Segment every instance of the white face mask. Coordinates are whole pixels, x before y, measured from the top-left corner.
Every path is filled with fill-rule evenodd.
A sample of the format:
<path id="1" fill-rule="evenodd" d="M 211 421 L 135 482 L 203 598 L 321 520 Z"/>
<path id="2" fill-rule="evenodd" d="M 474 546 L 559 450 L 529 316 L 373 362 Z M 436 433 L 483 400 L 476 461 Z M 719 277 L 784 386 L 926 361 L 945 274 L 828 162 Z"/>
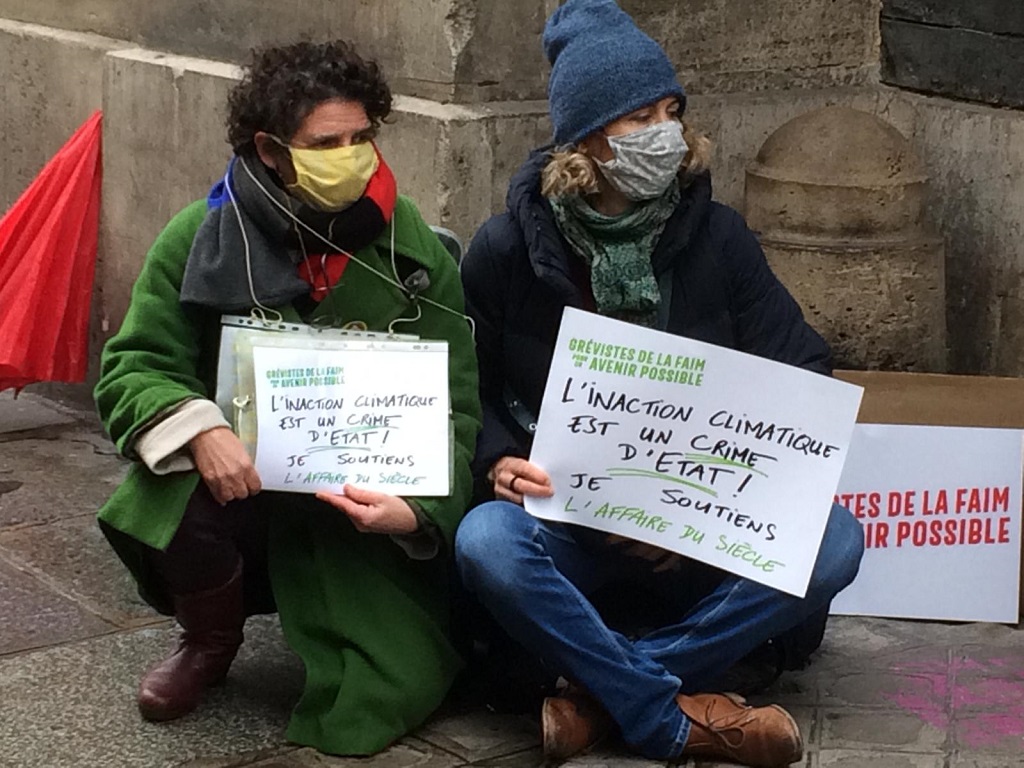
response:
<path id="1" fill-rule="evenodd" d="M 607 140 L 613 153 L 613 159 L 607 162 L 597 161 L 597 165 L 610 184 L 632 200 L 639 201 L 657 198 L 663 194 L 679 173 L 688 148 L 683 136 L 681 123 L 676 120 L 666 120 L 631 133 L 618 136 L 608 136 Z"/>

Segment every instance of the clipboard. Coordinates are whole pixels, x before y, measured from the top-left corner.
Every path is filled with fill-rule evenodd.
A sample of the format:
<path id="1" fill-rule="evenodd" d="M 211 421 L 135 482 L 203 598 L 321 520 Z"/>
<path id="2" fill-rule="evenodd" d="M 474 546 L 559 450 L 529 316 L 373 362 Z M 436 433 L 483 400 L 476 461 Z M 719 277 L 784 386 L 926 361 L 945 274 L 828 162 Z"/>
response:
<path id="1" fill-rule="evenodd" d="M 396 495 L 448 496 L 453 480 L 454 435 L 448 379 L 448 342 L 423 340 L 414 335 L 370 332 L 358 329 L 323 329 L 296 323 L 268 322 L 252 317 L 225 316 L 222 321 L 222 336 L 218 363 L 217 400 L 246 449 L 258 464 L 266 489 L 305 493 L 327 490 L 337 492 L 347 483 Z M 422 418 L 417 410 L 404 414 L 406 430 L 391 431 L 391 445 L 371 441 L 358 448 L 325 447 L 324 441 L 355 429 L 315 430 L 310 427 L 355 417 L 351 399 L 322 411 L 302 411 L 308 419 L 301 432 L 282 432 L 277 424 L 279 413 L 269 416 L 274 402 L 287 402 L 289 394 L 308 395 L 328 391 L 373 393 L 387 390 L 394 382 L 414 390 L 420 381 L 429 381 L 434 404 Z M 360 360 L 358 366 L 349 368 L 348 381 L 316 378 L 274 380 L 272 389 L 266 378 L 277 373 L 268 370 L 270 356 L 296 364 L 299 377 L 312 360 Z M 391 469 L 391 450 L 396 443 L 405 444 L 408 458 L 415 454 L 419 469 L 409 475 L 403 465 Z M 352 463 L 352 472 L 334 471 L 335 461 Z M 424 374 L 403 375 L 407 367 L 423 369 Z M 261 382 L 256 381 L 256 356 L 260 358 Z M 309 434 L 322 442 L 308 446 Z M 387 471 L 373 463 L 388 460 Z M 383 379 L 380 369 L 391 371 Z M 261 428 L 260 416 L 268 420 Z M 366 379 L 373 381 L 368 392 Z M 265 441 L 261 457 L 260 440 Z"/>
<path id="2" fill-rule="evenodd" d="M 383 333 L 353 328 L 322 328 L 305 324 L 268 320 L 252 316 L 232 315 L 224 314 L 221 318 L 221 333 L 216 381 L 216 390 L 214 400 L 236 432 L 238 432 L 237 417 L 238 402 L 245 402 L 239 388 L 238 339 L 243 332 L 255 337 L 279 338 L 282 334 L 294 337 L 309 337 L 329 339 L 390 339 L 402 341 L 414 341 L 420 339 L 416 335 Z"/>

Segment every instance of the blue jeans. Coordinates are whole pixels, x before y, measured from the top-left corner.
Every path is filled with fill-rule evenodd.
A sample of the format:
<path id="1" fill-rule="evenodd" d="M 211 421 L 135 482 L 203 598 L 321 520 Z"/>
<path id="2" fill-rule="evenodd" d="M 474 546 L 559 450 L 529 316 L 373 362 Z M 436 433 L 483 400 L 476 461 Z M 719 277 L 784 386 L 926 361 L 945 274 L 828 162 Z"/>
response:
<path id="1" fill-rule="evenodd" d="M 472 509 L 464 519 L 456 535 L 456 564 L 463 583 L 515 640 L 550 664 L 559 673 L 588 690 L 615 719 L 627 744 L 649 759 L 678 758 L 689 735 L 690 724 L 677 705 L 674 696 L 723 671 L 766 641 L 793 627 L 825 605 L 856 577 L 864 546 L 861 526 L 848 510 L 833 506 L 805 598 L 800 599 L 738 576 L 727 575 L 679 621 L 632 641 L 607 626 L 587 596 L 636 565 L 639 559 L 622 554 L 621 548 L 580 546 L 580 527 L 535 519 L 519 505 L 495 500 Z M 658 575 L 683 589 L 687 582 L 686 568 Z"/>

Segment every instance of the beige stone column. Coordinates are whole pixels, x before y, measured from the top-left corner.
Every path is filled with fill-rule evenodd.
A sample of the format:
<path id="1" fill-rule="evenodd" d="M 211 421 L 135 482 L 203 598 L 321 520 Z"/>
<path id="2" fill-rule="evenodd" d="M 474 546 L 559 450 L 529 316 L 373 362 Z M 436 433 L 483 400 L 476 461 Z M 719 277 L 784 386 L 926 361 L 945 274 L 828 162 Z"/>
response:
<path id="1" fill-rule="evenodd" d="M 876 116 L 844 107 L 829 107 L 801 115 L 782 126 L 766 141 L 747 172 L 746 208 L 749 225 L 758 233 L 772 269 L 800 303 L 810 323 L 831 343 L 837 367 L 944 372 L 946 360 L 944 245 L 922 227 L 922 210 L 927 180 L 920 161 L 899 132 Z"/>

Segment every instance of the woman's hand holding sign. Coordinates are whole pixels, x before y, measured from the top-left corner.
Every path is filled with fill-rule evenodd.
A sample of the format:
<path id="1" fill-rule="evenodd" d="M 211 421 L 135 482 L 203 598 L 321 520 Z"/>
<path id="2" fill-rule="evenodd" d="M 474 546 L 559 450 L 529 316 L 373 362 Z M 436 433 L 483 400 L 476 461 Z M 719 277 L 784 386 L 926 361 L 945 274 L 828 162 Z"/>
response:
<path id="1" fill-rule="evenodd" d="M 554 492 L 550 478 L 544 470 L 524 459 L 511 456 L 504 456 L 495 463 L 489 473 L 489 478 L 493 484 L 495 498 L 522 504 L 525 496 L 544 497 L 551 497 Z"/>
<path id="2" fill-rule="evenodd" d="M 496 462 L 489 473 L 489 478 L 493 484 L 495 497 L 522 505 L 525 496 L 550 497 L 555 493 L 550 478 L 546 472 L 539 467 L 524 459 L 510 456 L 504 456 Z M 655 573 L 681 569 L 682 560 L 681 556 L 658 547 L 610 533 L 607 540 L 610 545 L 624 547 L 624 552 L 627 556 L 641 558 L 650 562 Z"/>
<path id="3" fill-rule="evenodd" d="M 346 514 L 360 532 L 396 535 L 415 533 L 419 527 L 419 523 L 413 510 L 405 500 L 399 497 L 381 493 L 359 489 L 349 485 L 344 485 L 344 496 L 326 492 L 318 492 L 315 497 L 327 503 Z"/>
<path id="4" fill-rule="evenodd" d="M 234 500 L 247 498 L 260 492 L 262 487 L 260 478 L 251 459 L 239 438 L 228 427 L 219 427 L 196 435 L 189 443 L 196 467 L 214 498 L 222 506 Z"/>

